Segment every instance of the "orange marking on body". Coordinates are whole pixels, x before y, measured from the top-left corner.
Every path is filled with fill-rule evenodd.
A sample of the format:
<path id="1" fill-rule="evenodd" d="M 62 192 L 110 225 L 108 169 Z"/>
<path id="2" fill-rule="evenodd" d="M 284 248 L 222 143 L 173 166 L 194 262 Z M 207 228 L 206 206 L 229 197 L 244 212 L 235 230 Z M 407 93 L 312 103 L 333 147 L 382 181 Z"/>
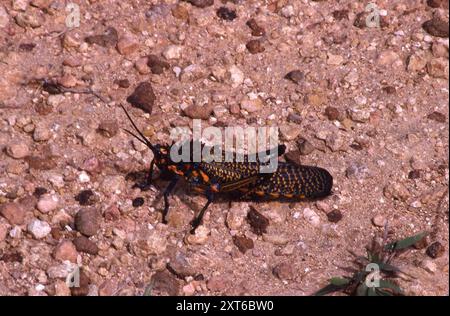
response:
<path id="1" fill-rule="evenodd" d="M 181 175 L 183 176 L 184 174 L 182 171 L 178 170 L 176 166 L 174 165 L 170 165 L 166 168 L 170 171 L 171 171 L 176 174 Z"/>
<path id="2" fill-rule="evenodd" d="M 255 194 L 259 196 L 264 196 L 265 195 L 264 191 L 255 191 Z"/>
<path id="3" fill-rule="evenodd" d="M 215 185 L 211 185 L 211 191 L 215 192 L 219 192 L 219 188 L 218 184 L 213 184 Z"/>
<path id="4" fill-rule="evenodd" d="M 281 195 L 278 193 L 269 193 L 270 196 L 274 198 L 277 198 Z"/>
<path id="5" fill-rule="evenodd" d="M 208 183 L 209 181 L 209 176 L 207 174 L 200 170 L 201 171 L 199 171 L 202 178 L 205 183 Z"/>
<path id="6" fill-rule="evenodd" d="M 248 192 L 248 188 L 239 188 L 239 191 L 244 192 Z"/>
<path id="7" fill-rule="evenodd" d="M 293 194 L 283 194 L 284 197 L 288 198 L 292 198 L 293 196 Z"/>

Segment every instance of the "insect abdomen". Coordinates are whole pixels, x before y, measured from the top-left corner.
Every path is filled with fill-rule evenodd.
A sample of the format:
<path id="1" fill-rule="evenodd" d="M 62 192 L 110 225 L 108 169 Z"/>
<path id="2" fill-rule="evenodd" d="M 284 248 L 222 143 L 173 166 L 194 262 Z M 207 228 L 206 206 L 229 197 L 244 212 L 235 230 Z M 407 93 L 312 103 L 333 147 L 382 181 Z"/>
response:
<path id="1" fill-rule="evenodd" d="M 333 179 L 329 172 L 322 168 L 310 166 L 303 166 L 286 163 L 279 163 L 277 171 L 269 178 L 259 185 L 255 191 L 256 195 L 277 198 L 291 198 L 295 199 L 304 198 L 318 198 L 330 195 L 333 183 Z"/>

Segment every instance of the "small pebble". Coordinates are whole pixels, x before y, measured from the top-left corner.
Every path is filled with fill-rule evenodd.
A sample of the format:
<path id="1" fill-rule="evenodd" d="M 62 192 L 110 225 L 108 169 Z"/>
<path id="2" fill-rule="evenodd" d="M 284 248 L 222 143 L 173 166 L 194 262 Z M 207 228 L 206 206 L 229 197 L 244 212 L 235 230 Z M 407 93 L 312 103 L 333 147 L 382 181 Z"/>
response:
<path id="1" fill-rule="evenodd" d="M 434 242 L 427 248 L 426 253 L 428 256 L 434 259 L 441 257 L 445 252 L 445 247 L 439 242 Z"/>
<path id="2" fill-rule="evenodd" d="M 6 147 L 6 153 L 12 158 L 17 159 L 21 159 L 29 155 L 29 149 L 27 145 L 25 143 L 21 142 L 18 142 L 10 144 Z"/>
<path id="3" fill-rule="evenodd" d="M 79 179 L 80 183 L 86 183 L 90 182 L 90 176 L 84 171 L 82 171 L 78 176 L 78 181 Z"/>
<path id="4" fill-rule="evenodd" d="M 52 135 L 51 131 L 46 126 L 42 124 L 38 124 L 35 128 L 33 134 L 33 139 L 37 142 L 41 142 L 46 141 L 50 139 Z"/>
<path id="5" fill-rule="evenodd" d="M 47 222 L 36 219 L 34 219 L 28 224 L 27 228 L 28 232 L 32 234 L 35 239 L 41 239 L 45 237 L 50 234 L 51 230 L 50 226 Z"/>
<path id="6" fill-rule="evenodd" d="M 429 259 L 426 259 L 422 261 L 420 265 L 424 270 L 432 274 L 434 274 L 437 270 L 437 265 L 433 261 Z"/>
<path id="7" fill-rule="evenodd" d="M 147 64 L 150 68 L 152 73 L 155 74 L 162 74 L 166 69 L 170 69 L 170 64 L 161 58 L 155 55 L 149 55 L 147 60 Z"/>
<path id="8" fill-rule="evenodd" d="M 15 202 L 7 202 L 0 205 L 0 215 L 2 215 L 10 224 L 15 225 L 19 225 L 23 224 L 25 220 L 26 210 L 19 204 Z"/>
<path id="9" fill-rule="evenodd" d="M 297 145 L 299 149 L 300 154 L 303 155 L 308 155 L 314 151 L 315 149 L 314 145 L 313 145 L 307 140 L 303 138 L 299 138 L 297 141 Z"/>
<path id="10" fill-rule="evenodd" d="M 253 240 L 244 236 L 237 236 L 237 235 L 233 237 L 233 242 L 241 252 L 245 254 L 247 250 L 255 248 L 254 247 L 254 245 Z"/>
<path id="11" fill-rule="evenodd" d="M 244 74 L 241 69 L 239 69 L 236 65 L 232 65 L 228 70 L 229 77 L 233 88 L 236 88 L 242 84 L 244 80 Z"/>
<path id="12" fill-rule="evenodd" d="M 255 19 L 251 19 L 247 21 L 247 25 L 252 31 L 252 36 L 264 36 L 265 34 L 265 29 L 258 25 L 258 24 Z"/>
<path id="13" fill-rule="evenodd" d="M 236 16 L 236 11 L 230 9 L 226 7 L 220 7 L 217 11 L 216 13 L 218 17 L 224 20 L 229 21 L 236 19 L 237 15 Z"/>
<path id="14" fill-rule="evenodd" d="M 263 102 L 260 98 L 252 99 L 244 98 L 240 103 L 240 105 L 241 109 L 246 111 L 250 113 L 258 112 L 262 110 L 263 106 Z"/>
<path id="15" fill-rule="evenodd" d="M 139 43 L 136 39 L 129 35 L 127 35 L 120 38 L 117 43 L 117 49 L 121 55 L 129 55 L 135 52 L 139 49 Z"/>
<path id="16" fill-rule="evenodd" d="M 100 224 L 101 218 L 99 212 L 95 209 L 86 208 L 88 209 L 83 209 L 77 212 L 75 216 L 75 226 L 78 231 L 84 235 L 89 237 L 95 235 L 100 228 Z"/>
<path id="17" fill-rule="evenodd" d="M 325 110 L 325 114 L 330 121 L 338 120 L 341 116 L 341 115 L 340 111 L 336 108 L 331 106 L 328 106 Z"/>
<path id="18" fill-rule="evenodd" d="M 38 202 L 37 203 L 37 209 L 40 211 L 45 214 L 53 211 L 57 208 L 59 204 L 59 200 L 57 196 L 53 194 L 45 194 L 40 197 Z"/>
<path id="19" fill-rule="evenodd" d="M 315 211 L 309 208 L 305 208 L 303 211 L 303 215 L 306 221 L 312 225 L 312 226 L 317 227 L 320 225 L 320 218 Z"/>
<path id="20" fill-rule="evenodd" d="M 148 82 L 141 82 L 130 96 L 128 96 L 127 101 L 133 106 L 141 109 L 145 112 L 151 114 L 156 97 L 153 91 L 152 85 Z"/>
<path id="21" fill-rule="evenodd" d="M 95 203 L 99 200 L 98 199 L 93 191 L 89 189 L 82 191 L 75 196 L 75 200 L 79 202 L 79 204 L 83 206 L 96 204 Z"/>
<path id="22" fill-rule="evenodd" d="M 115 83 L 121 88 L 128 88 L 130 85 L 130 83 L 128 79 L 118 79 L 113 83 Z"/>
<path id="23" fill-rule="evenodd" d="M 180 59 L 183 49 L 183 47 L 178 45 L 169 45 L 162 53 L 162 54 L 165 58 L 169 60 L 174 59 Z"/>
<path id="24" fill-rule="evenodd" d="M 302 83 L 304 81 L 305 77 L 304 73 L 302 71 L 298 70 L 293 70 L 286 74 L 284 78 L 290 80 L 295 83 L 298 84 Z"/>
<path id="25" fill-rule="evenodd" d="M 327 212 L 327 217 L 328 221 L 333 222 L 331 223 L 336 223 L 340 221 L 341 220 L 343 216 L 340 210 L 335 209 L 328 213 Z"/>
<path id="26" fill-rule="evenodd" d="M 253 207 L 250 207 L 250 209 L 247 215 L 247 219 L 251 227 L 253 232 L 258 235 L 262 235 L 262 234 L 267 232 L 267 228 L 269 224 L 269 219 L 264 216 L 260 213 Z"/>
<path id="27" fill-rule="evenodd" d="M 195 104 L 192 104 L 183 110 L 184 115 L 192 119 L 200 119 L 205 120 L 209 119 L 212 114 L 213 110 L 213 108 L 212 107 L 208 105 L 204 106 L 200 106 Z"/>
<path id="28" fill-rule="evenodd" d="M 301 131 L 299 125 L 291 123 L 287 123 L 289 124 L 284 124 L 279 127 L 280 135 L 281 133 L 281 138 L 285 140 L 286 141 L 290 141 L 294 140 L 300 135 Z"/>
<path id="29" fill-rule="evenodd" d="M 86 237 L 84 236 L 78 236 L 73 240 L 73 244 L 74 244 L 77 251 L 95 255 L 98 253 L 99 249 L 97 245 Z"/>
<path id="30" fill-rule="evenodd" d="M 428 119 L 441 123 L 445 123 L 446 121 L 446 116 L 443 114 L 439 112 L 436 111 L 431 113 L 427 116 Z"/>
<path id="31" fill-rule="evenodd" d="M 187 8 L 185 6 L 178 4 L 172 10 L 172 15 L 176 18 L 184 21 L 188 21 L 189 19 L 189 12 Z"/>
<path id="32" fill-rule="evenodd" d="M 448 38 L 449 36 L 449 24 L 442 19 L 437 17 L 433 17 L 432 19 L 427 21 L 422 24 L 423 29 L 428 33 L 433 36 L 444 38 Z"/>
<path id="33" fill-rule="evenodd" d="M 76 263 L 77 261 L 78 254 L 74 244 L 70 241 L 66 240 L 64 240 L 57 245 L 53 253 L 53 257 L 57 260 L 62 261 L 68 260 L 68 261 Z"/>
<path id="34" fill-rule="evenodd" d="M 203 225 L 199 225 L 196 229 L 194 234 L 187 234 L 185 240 L 187 244 L 196 245 L 201 245 L 206 243 L 210 234 L 210 230 L 205 226 Z"/>
<path id="35" fill-rule="evenodd" d="M 408 179 L 419 179 L 421 176 L 421 171 L 419 170 L 413 170 L 408 173 Z"/>
<path id="36" fill-rule="evenodd" d="M 246 46 L 248 50 L 251 54 L 256 54 L 261 53 L 265 51 L 265 49 L 260 40 L 249 40 L 251 41 L 247 42 Z"/>
<path id="37" fill-rule="evenodd" d="M 138 197 L 136 198 L 132 201 L 133 208 L 134 207 L 136 208 L 141 206 L 143 205 L 145 201 L 144 202 L 144 198 L 140 197 Z"/>
<path id="38" fill-rule="evenodd" d="M 387 222 L 386 218 L 382 215 L 377 215 L 373 217 L 372 220 L 373 225 L 377 226 L 378 227 L 384 227 Z"/>

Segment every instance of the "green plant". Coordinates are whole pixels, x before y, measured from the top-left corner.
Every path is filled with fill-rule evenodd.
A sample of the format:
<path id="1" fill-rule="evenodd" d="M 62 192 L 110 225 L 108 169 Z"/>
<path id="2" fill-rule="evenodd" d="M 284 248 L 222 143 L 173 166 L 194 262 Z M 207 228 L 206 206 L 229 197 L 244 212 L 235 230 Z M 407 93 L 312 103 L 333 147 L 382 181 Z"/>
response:
<path id="1" fill-rule="evenodd" d="M 400 240 L 387 243 L 387 228 L 385 228 L 383 239 L 378 238 L 374 238 L 370 246 L 368 247 L 366 256 L 358 256 L 351 252 L 350 253 L 355 257 L 354 262 L 358 268 L 353 268 L 349 269 L 354 273 L 349 277 L 334 277 L 329 280 L 329 284 L 313 294 L 319 296 L 326 295 L 335 292 L 342 292 L 350 295 L 363 296 L 383 296 L 404 295 L 403 290 L 392 280 L 402 273 L 408 275 L 392 263 L 393 259 L 425 237 L 428 234 L 425 232 Z"/>

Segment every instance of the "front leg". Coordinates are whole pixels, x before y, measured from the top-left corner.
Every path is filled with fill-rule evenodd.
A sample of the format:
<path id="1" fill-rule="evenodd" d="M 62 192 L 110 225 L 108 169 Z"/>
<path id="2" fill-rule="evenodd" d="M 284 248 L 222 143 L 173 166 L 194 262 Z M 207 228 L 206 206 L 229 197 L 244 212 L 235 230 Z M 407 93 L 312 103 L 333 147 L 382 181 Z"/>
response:
<path id="1" fill-rule="evenodd" d="M 149 190 L 152 183 L 152 179 L 154 167 L 154 160 L 152 160 L 150 166 L 148 174 L 146 179 L 145 182 L 138 183 L 134 185 L 134 187 L 138 187 L 142 191 L 147 191 Z"/>
<path id="2" fill-rule="evenodd" d="M 171 181 L 167 187 L 164 192 L 164 199 L 165 205 L 163 213 L 163 223 L 166 224 L 167 224 L 167 216 L 169 209 L 169 205 L 168 198 L 170 194 L 173 190 L 177 183 L 179 179 L 176 175 Z"/>
<path id="3" fill-rule="evenodd" d="M 193 221 L 191 223 L 192 228 L 190 232 L 192 234 L 194 234 L 196 229 L 202 222 L 203 217 L 205 212 L 210 204 L 213 202 L 214 198 L 214 193 L 209 189 L 208 188 L 205 192 L 205 194 L 207 198 L 207 202 L 200 212 L 197 217 L 195 217 Z"/>

